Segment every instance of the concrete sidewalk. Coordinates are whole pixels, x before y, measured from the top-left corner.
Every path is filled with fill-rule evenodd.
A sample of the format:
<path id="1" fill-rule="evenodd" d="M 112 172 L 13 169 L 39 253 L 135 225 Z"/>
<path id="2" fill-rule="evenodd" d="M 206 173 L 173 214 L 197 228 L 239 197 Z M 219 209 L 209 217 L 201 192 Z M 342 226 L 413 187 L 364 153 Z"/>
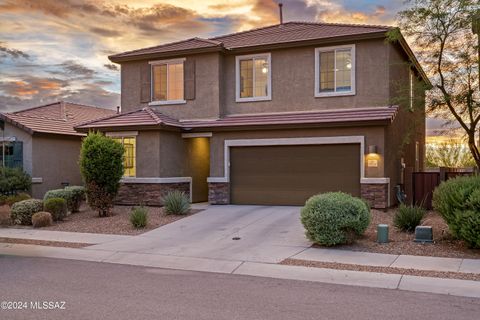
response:
<path id="1" fill-rule="evenodd" d="M 133 236 L 88 233 L 56 231 L 42 230 L 26 229 L 8 228 L 0 228 L 0 237 L 9 238 L 13 238 L 33 240 L 53 241 L 77 243 L 95 244 L 108 243 L 107 242 L 131 239 Z"/>
<path id="2" fill-rule="evenodd" d="M 232 274 L 285 279 L 298 280 L 347 285 L 433 293 L 480 298 L 480 282 L 475 281 L 409 276 L 397 274 L 390 274 L 317 268 L 313 268 L 265 263 L 186 257 L 179 257 L 168 255 L 116 252 L 101 250 L 92 250 L 16 244 L 0 244 L 0 256 L 5 255 L 28 256 L 93 261 L 106 263 L 123 264 L 150 267 Z"/>
<path id="3" fill-rule="evenodd" d="M 302 252 L 291 257 L 291 258 L 296 259 L 323 262 L 330 262 L 346 264 L 351 264 L 369 266 L 390 267 L 408 269 L 425 270 L 447 272 L 475 273 L 480 274 L 480 259 L 470 259 L 448 258 L 421 256 L 384 254 L 364 252 L 358 252 L 346 250 L 312 248 L 308 248 Z"/>

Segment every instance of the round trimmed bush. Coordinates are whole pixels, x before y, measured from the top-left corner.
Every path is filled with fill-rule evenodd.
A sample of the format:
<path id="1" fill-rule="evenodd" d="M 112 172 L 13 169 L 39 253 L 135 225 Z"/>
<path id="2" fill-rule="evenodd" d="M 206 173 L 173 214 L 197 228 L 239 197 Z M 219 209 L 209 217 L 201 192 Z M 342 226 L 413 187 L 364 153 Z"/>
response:
<path id="1" fill-rule="evenodd" d="M 72 213 L 79 212 L 81 202 L 85 200 L 85 187 L 81 186 L 66 186 L 64 190 L 71 193 L 72 200 L 71 203 L 71 208 L 68 209 L 70 209 Z"/>
<path id="2" fill-rule="evenodd" d="M 51 213 L 53 221 L 59 221 L 63 220 L 63 218 L 67 216 L 68 209 L 67 206 L 67 202 L 62 198 L 51 198 L 44 201 L 44 211 Z"/>
<path id="3" fill-rule="evenodd" d="M 56 198 L 61 198 L 65 200 L 67 206 L 67 210 L 71 212 L 74 212 L 75 207 L 75 203 L 74 194 L 72 191 L 64 189 L 55 189 L 49 191 L 45 193 L 43 201 L 44 200 L 45 201 L 49 199 Z"/>
<path id="4" fill-rule="evenodd" d="M 362 200 L 341 192 L 331 192 L 322 194 L 316 195 L 308 199 L 301 211 L 301 221 L 306 230 L 306 236 L 312 241 L 318 244 L 326 246 L 331 246 L 341 244 L 345 244 L 353 242 L 355 236 L 363 234 L 367 228 L 371 219 L 369 206 Z"/>
<path id="5" fill-rule="evenodd" d="M 52 215 L 50 214 L 52 213 L 40 211 L 42 212 L 38 212 L 32 215 L 32 224 L 34 228 L 39 228 L 49 226 L 52 224 Z"/>
<path id="6" fill-rule="evenodd" d="M 459 239 L 464 240 L 467 245 L 472 248 L 480 248 L 480 176 L 474 176 L 470 177 L 459 177 L 442 182 L 434 191 L 432 201 L 434 209 L 438 211 L 448 225 L 450 231 L 453 236 Z"/>
<path id="7" fill-rule="evenodd" d="M 16 224 L 29 225 L 31 224 L 32 215 L 43 210 L 43 201 L 36 199 L 27 199 L 29 200 L 24 200 L 13 204 L 11 208 L 11 217 L 12 221 Z"/>

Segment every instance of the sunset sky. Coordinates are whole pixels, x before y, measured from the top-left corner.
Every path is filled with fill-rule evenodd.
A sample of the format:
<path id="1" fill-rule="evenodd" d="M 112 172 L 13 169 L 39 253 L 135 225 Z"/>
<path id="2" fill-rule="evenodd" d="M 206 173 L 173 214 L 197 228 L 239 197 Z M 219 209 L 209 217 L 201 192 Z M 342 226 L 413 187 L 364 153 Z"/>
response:
<path id="1" fill-rule="evenodd" d="M 118 66 L 110 63 L 107 57 L 110 54 L 197 36 L 208 37 L 278 23 L 278 12 L 277 1 L 233 0 L 226 1 L 200 0 L 158 1 L 154 0 L 140 1 L 113 0 L 107 1 L 71 0 L 0 0 L 0 111 L 12 111 L 63 99 L 64 100 L 112 108 L 119 104 L 120 78 Z M 284 0 L 284 21 L 311 21 L 363 23 L 391 25 L 395 23 L 395 14 L 404 6 L 404 0 L 383 1 L 377 0 Z"/>

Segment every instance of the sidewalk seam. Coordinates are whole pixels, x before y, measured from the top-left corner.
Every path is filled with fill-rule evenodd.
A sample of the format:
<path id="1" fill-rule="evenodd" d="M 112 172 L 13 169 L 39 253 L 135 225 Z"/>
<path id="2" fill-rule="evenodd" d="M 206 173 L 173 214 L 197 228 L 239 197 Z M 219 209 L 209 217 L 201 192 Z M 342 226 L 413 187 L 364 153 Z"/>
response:
<path id="1" fill-rule="evenodd" d="M 387 266 L 390 267 L 398 260 L 401 255 L 397 255 L 397 257 L 393 260 L 395 261 L 391 261 L 393 262 L 389 265 Z"/>
<path id="2" fill-rule="evenodd" d="M 246 261 L 242 261 L 238 266 L 234 268 L 230 274 L 234 274 L 245 262 Z"/>
<path id="3" fill-rule="evenodd" d="M 397 285 L 396 289 L 399 290 L 399 288 L 404 276 L 404 274 L 401 274 L 401 276 L 397 284 Z"/>

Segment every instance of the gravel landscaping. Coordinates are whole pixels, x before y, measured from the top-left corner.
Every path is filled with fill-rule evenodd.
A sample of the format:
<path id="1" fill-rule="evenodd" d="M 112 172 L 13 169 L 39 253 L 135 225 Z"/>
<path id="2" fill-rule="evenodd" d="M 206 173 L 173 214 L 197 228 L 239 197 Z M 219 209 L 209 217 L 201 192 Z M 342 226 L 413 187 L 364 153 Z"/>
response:
<path id="1" fill-rule="evenodd" d="M 423 220 L 422 225 L 432 226 L 433 232 L 434 243 L 414 243 L 414 234 L 400 231 L 393 226 L 393 219 L 396 209 L 391 209 L 386 212 L 376 210 L 372 210 L 372 220 L 364 236 L 351 245 L 335 246 L 335 249 L 340 249 L 381 253 L 393 254 L 430 256 L 460 258 L 480 258 L 480 250 L 468 249 L 462 241 L 453 239 L 449 233 L 448 227 L 439 214 L 433 211 L 429 211 Z M 377 235 L 376 230 L 378 224 L 389 224 L 389 238 L 390 242 L 386 244 L 380 244 L 376 242 Z M 319 245 L 318 247 L 325 248 Z"/>
<path id="2" fill-rule="evenodd" d="M 161 207 L 147 207 L 148 211 L 148 223 L 145 229 L 135 229 L 130 223 L 129 218 L 132 206 L 115 206 L 110 217 L 98 217 L 98 213 L 92 210 L 85 204 L 80 208 L 80 212 L 69 215 L 63 221 L 55 222 L 52 226 L 41 228 L 41 230 L 94 233 L 125 235 L 137 235 L 181 219 L 194 214 L 202 210 L 197 210 L 191 209 L 187 215 L 166 215 Z M 12 226 L 16 228 L 33 228 L 30 226 Z M 5 215 L 0 212 L 0 215 Z"/>
<path id="3" fill-rule="evenodd" d="M 409 269 L 390 267 L 384 267 L 337 263 L 312 261 L 296 259 L 287 259 L 279 263 L 285 265 L 300 266 L 321 268 L 345 270 L 357 271 L 372 272 L 392 274 L 412 275 L 413 276 L 432 277 L 445 278 L 480 281 L 480 274 L 453 272 L 430 271 L 426 270 Z"/>

